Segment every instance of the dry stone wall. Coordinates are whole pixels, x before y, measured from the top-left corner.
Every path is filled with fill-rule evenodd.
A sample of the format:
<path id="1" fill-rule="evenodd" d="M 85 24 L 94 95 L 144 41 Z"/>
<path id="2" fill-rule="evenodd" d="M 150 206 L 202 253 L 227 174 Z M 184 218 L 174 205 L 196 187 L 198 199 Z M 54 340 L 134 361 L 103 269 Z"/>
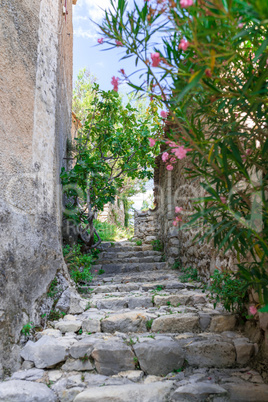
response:
<path id="1" fill-rule="evenodd" d="M 158 217 L 154 210 L 149 210 L 147 211 L 135 211 L 134 216 L 134 240 L 141 240 L 143 244 L 151 244 L 152 241 L 159 239 Z"/>
<path id="2" fill-rule="evenodd" d="M 193 240 L 196 235 L 196 230 L 179 230 L 181 223 L 176 227 L 172 226 L 175 218 L 175 207 L 178 206 L 183 208 L 181 216 L 184 222 L 188 215 L 193 211 L 194 199 L 204 195 L 203 190 L 198 181 L 187 179 L 185 172 L 185 168 L 189 162 L 187 159 L 179 161 L 175 164 L 173 171 L 168 171 L 160 156 L 156 158 L 155 181 L 155 186 L 154 190 L 157 207 L 156 213 L 156 218 L 159 230 L 158 233 L 159 239 L 163 242 L 168 263 L 171 265 L 178 259 L 184 267 L 198 267 L 199 275 L 207 281 L 216 268 L 221 268 L 234 269 L 235 260 L 231 252 L 226 257 L 215 250 L 212 244 L 201 243 Z"/>
<path id="3" fill-rule="evenodd" d="M 104 210 L 98 214 L 98 219 L 102 222 L 108 222 L 108 223 L 117 225 L 118 224 L 124 226 L 125 222 L 125 214 L 123 202 L 116 196 L 115 199 L 114 203 L 109 202 L 104 206 Z"/>
<path id="4" fill-rule="evenodd" d="M 61 249 L 61 231 L 62 199 L 59 175 L 66 153 L 66 140 L 70 136 L 71 118 L 72 74 L 72 0 L 67 0 L 68 14 L 66 21 L 62 11 L 63 4 L 62 0 L 1 0 L 0 49 L 0 88 L 1 92 L 0 105 L 0 180 L 1 184 L 0 205 L 0 219 L 1 223 L 0 240 L 0 361 L 5 370 L 14 370 L 18 361 L 18 342 L 23 324 L 31 321 L 38 322 L 37 307 L 53 278 L 57 270 L 65 270 Z"/>

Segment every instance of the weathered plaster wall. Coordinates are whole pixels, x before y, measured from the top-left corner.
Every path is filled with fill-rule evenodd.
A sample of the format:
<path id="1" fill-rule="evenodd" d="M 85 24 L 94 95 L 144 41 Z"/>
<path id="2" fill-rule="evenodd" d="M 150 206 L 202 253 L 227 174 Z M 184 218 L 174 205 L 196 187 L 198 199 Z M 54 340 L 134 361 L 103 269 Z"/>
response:
<path id="1" fill-rule="evenodd" d="M 36 306 L 58 270 L 64 267 L 61 250 L 61 191 L 59 183 L 59 173 L 65 157 L 67 138 L 70 134 L 71 118 L 72 64 L 72 1 L 68 0 L 69 12 L 66 24 L 62 11 L 62 0 L 0 0 L 1 9 L 0 20 L 0 92 L 0 181 L 1 185 L 0 206 L 0 360 L 5 369 L 15 369 L 18 358 L 18 342 L 22 326 L 29 321 L 37 321 Z"/>

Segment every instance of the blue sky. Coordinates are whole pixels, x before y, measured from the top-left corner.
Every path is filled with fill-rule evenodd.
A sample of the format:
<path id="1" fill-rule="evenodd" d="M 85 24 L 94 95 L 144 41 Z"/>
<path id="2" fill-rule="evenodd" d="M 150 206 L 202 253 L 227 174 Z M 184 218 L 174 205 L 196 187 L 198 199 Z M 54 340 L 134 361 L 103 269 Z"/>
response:
<path id="1" fill-rule="evenodd" d="M 123 67 L 127 73 L 132 71 L 134 63 L 131 59 L 120 62 L 119 60 L 123 53 L 122 49 L 106 51 L 103 51 L 105 45 L 97 45 L 97 39 L 101 37 L 95 24 L 90 19 L 98 23 L 101 23 L 103 16 L 103 10 L 109 8 L 110 0 L 78 0 L 76 5 L 73 8 L 74 42 L 74 80 L 76 77 L 79 70 L 85 67 L 96 77 L 101 88 L 105 90 L 112 89 L 111 80 L 112 76 L 120 76 L 118 71 Z M 118 90 L 125 92 L 128 90 L 126 84 Z"/>

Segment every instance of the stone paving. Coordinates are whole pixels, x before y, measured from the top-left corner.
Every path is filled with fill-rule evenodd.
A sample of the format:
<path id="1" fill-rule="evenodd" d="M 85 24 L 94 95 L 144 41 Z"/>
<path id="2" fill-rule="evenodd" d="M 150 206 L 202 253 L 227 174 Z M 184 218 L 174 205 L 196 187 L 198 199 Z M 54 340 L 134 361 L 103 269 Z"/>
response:
<path id="1" fill-rule="evenodd" d="M 251 361 L 257 352 L 258 346 L 236 331 L 237 317 L 228 313 L 219 305 L 215 310 L 207 297 L 198 287 L 198 283 L 180 283 L 178 272 L 168 269 L 159 252 L 127 242 L 104 248 L 94 269 L 105 273 L 96 276 L 90 287 L 83 287 L 83 292 L 88 291 L 78 307 L 69 309 L 77 314 L 68 314 L 62 319 L 48 323 L 49 327 L 36 335 L 35 341 L 28 341 L 21 351 L 22 363 L 21 369 L 0 385 L 0 401 L 11 402 L 96 402 L 138 402 L 209 401 L 222 402 L 229 401 L 268 402 L 268 387 L 257 372 L 250 368 Z M 64 305 L 64 296 L 59 305 Z"/>

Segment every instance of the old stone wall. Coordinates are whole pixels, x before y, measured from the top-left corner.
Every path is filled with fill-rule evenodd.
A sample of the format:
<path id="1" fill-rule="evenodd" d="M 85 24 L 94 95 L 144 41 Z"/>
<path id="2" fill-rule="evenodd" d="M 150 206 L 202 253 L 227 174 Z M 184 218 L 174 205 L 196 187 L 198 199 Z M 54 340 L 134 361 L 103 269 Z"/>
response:
<path id="1" fill-rule="evenodd" d="M 191 180 L 186 177 L 184 169 L 190 161 L 186 159 L 179 161 L 175 164 L 173 171 L 168 171 L 160 156 L 156 160 L 157 166 L 155 170 L 155 198 L 157 205 L 157 210 L 156 212 L 159 230 L 159 238 L 164 244 L 167 260 L 171 266 L 178 259 L 184 267 L 193 267 L 198 268 L 199 274 L 203 279 L 208 280 L 212 272 L 217 268 L 221 268 L 234 269 L 235 260 L 231 252 L 224 256 L 215 250 L 212 244 L 208 244 L 199 242 L 198 238 L 194 241 L 197 231 L 196 229 L 186 230 L 179 229 L 183 222 L 176 227 L 172 226 L 175 218 L 175 207 L 178 206 L 184 208 L 180 215 L 183 221 L 187 220 L 187 216 L 193 211 L 194 199 L 203 196 L 203 189 L 199 184 L 198 180 Z"/>
<path id="2" fill-rule="evenodd" d="M 58 270 L 64 269 L 61 247 L 61 232 L 62 198 L 59 177 L 60 169 L 65 163 L 67 138 L 70 137 L 72 85 L 72 0 L 67 1 L 68 15 L 63 15 L 63 6 L 66 0 L 0 0 L 1 10 L 0 21 L 0 92 L 0 180 L 1 184 L 0 203 L 0 219 L 1 223 L 0 240 L 0 353 L 1 363 L 6 370 L 14 370 L 18 361 L 18 349 L 17 344 L 23 324 L 32 321 L 38 324 L 37 308 L 38 304 Z"/>
<path id="3" fill-rule="evenodd" d="M 154 210 L 149 210 L 147 211 L 135 211 L 134 216 L 134 240 L 141 240 L 143 244 L 151 244 L 152 241 L 159 239 L 159 234 L 158 217 Z"/>
<path id="4" fill-rule="evenodd" d="M 125 221 L 125 217 L 124 204 L 116 195 L 114 203 L 108 203 L 104 206 L 104 210 L 102 211 L 98 214 L 98 220 L 102 222 L 107 222 L 115 225 L 119 224 L 124 227 Z"/>

